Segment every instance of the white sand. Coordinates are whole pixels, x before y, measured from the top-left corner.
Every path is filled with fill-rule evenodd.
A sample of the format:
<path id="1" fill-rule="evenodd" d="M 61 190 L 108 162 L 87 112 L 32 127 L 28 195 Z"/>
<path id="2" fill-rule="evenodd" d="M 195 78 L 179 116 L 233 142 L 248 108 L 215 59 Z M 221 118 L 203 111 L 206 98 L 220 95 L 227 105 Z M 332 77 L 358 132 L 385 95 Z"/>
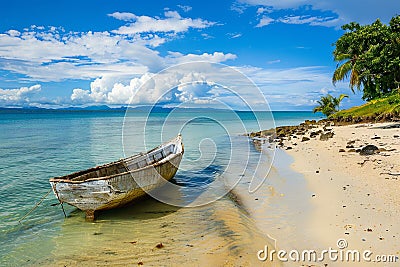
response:
<path id="1" fill-rule="evenodd" d="M 320 141 L 318 136 L 302 143 L 300 138 L 285 141 L 285 147 L 292 146 L 293 150 L 286 150 L 294 158 L 293 169 L 303 174 L 312 193 L 310 196 L 312 208 L 306 232 L 315 236 L 310 239 L 317 241 L 322 248 L 336 247 L 336 243 L 339 238 L 347 239 L 349 249 L 370 250 L 374 253 L 371 258 L 378 254 L 394 254 L 400 257 L 400 176 L 395 174 L 400 174 L 400 137 L 393 137 L 400 134 L 400 128 L 382 129 L 383 126 L 391 125 L 395 123 L 383 123 L 385 124 L 338 126 L 333 127 L 334 137 L 326 141 Z M 348 152 L 346 146 L 348 141 L 354 141 L 355 149 L 371 144 L 375 145 L 379 148 L 394 151 L 385 151 L 369 156 L 363 156 L 355 152 Z M 353 264 L 336 262 L 327 266 L 348 266 Z M 398 266 L 400 259 L 395 263 L 386 263 L 378 266 Z M 367 266 L 376 266 L 378 263 L 372 263 Z M 347 152 L 338 152 L 343 148 Z M 381 139 L 371 139 L 376 136 Z M 359 265 L 365 267 L 365 263 Z"/>

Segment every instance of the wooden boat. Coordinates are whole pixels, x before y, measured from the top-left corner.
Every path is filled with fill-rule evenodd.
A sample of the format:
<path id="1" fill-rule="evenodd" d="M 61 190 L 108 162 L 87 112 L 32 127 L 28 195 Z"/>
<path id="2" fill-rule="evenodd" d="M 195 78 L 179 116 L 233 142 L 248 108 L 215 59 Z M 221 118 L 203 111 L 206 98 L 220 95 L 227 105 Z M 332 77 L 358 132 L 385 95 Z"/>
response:
<path id="1" fill-rule="evenodd" d="M 61 203 L 67 203 L 78 208 L 86 212 L 86 220 L 91 221 L 95 220 L 95 211 L 110 209 L 122 206 L 146 194 L 150 190 L 152 190 L 162 185 L 173 177 L 178 169 L 184 152 L 182 139 L 179 134 L 177 137 L 145 153 L 141 153 L 133 156 L 110 163 L 60 177 L 54 177 L 49 180 L 55 195 Z"/>

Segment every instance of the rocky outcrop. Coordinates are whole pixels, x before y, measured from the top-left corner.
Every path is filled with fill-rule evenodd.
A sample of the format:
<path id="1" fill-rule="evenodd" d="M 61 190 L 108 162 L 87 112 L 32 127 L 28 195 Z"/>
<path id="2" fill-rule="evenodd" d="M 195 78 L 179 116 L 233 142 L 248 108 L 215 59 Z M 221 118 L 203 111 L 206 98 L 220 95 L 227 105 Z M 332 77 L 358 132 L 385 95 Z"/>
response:
<path id="1" fill-rule="evenodd" d="M 387 122 L 391 122 L 400 121 L 400 115 L 398 111 L 393 111 L 395 112 L 382 114 L 376 113 L 375 114 L 368 116 L 352 116 L 350 115 L 345 117 L 341 116 L 334 118 L 325 119 L 325 121 L 330 121 L 335 123 L 335 125 L 346 125 L 351 124 L 366 123 Z"/>
<path id="2" fill-rule="evenodd" d="M 292 142 L 287 142 L 293 139 L 298 139 L 302 142 L 306 142 L 310 140 L 319 136 L 319 140 L 327 140 L 333 137 L 334 133 L 332 132 L 332 128 L 328 128 L 333 125 L 331 122 L 323 121 L 310 120 L 306 120 L 306 121 L 295 126 L 278 126 L 278 127 L 248 134 L 248 136 L 254 139 L 263 138 L 267 139 L 269 143 L 275 143 L 279 147 L 284 147 L 286 142 L 287 147 L 285 148 L 291 150 L 296 144 Z"/>

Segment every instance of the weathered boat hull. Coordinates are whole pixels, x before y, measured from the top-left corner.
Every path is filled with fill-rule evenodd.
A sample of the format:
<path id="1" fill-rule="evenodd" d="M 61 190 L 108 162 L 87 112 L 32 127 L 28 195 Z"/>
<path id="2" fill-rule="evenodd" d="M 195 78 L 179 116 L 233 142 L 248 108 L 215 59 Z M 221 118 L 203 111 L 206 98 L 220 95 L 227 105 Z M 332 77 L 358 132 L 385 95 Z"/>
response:
<path id="1" fill-rule="evenodd" d="M 183 147 L 181 143 L 181 149 L 177 149 L 176 153 L 172 153 L 160 161 L 156 161 L 139 169 L 140 162 L 140 158 L 148 162 L 150 155 L 154 160 L 156 153 L 161 153 L 162 147 L 157 150 L 157 148 L 145 154 L 141 154 L 136 157 L 120 160 L 118 164 L 123 164 L 126 168 L 124 172 L 107 177 L 93 178 L 83 181 L 71 179 L 56 178 L 50 179 L 50 183 L 56 196 L 60 202 L 64 202 L 76 207 L 81 210 L 85 211 L 87 220 L 94 220 L 95 212 L 97 211 L 111 209 L 123 206 L 130 202 L 143 196 L 149 191 L 159 187 L 172 178 L 173 178 L 177 171 L 183 155 Z M 109 168 L 118 162 L 104 166 Z M 136 169 L 132 167 L 133 163 L 137 165 Z M 181 142 L 180 135 L 176 141 Z M 85 173 L 86 176 L 91 173 Z"/>

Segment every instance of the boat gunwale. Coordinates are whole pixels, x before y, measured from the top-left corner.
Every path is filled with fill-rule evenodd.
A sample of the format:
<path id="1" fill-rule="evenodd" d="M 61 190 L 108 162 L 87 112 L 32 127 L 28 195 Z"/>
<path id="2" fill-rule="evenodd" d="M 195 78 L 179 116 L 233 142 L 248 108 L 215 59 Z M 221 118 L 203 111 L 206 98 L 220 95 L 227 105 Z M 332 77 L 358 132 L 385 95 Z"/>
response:
<path id="1" fill-rule="evenodd" d="M 60 183 L 79 184 L 88 182 L 93 181 L 108 180 L 120 176 L 122 176 L 127 174 L 131 174 L 151 168 L 153 168 L 166 163 L 183 154 L 184 152 L 184 147 L 182 141 L 181 134 L 172 139 L 146 152 L 141 152 L 132 156 L 109 163 L 108 163 L 87 169 L 87 170 L 75 172 L 68 175 L 50 178 L 49 181 L 51 183 Z M 90 178 L 82 181 L 69 179 L 63 179 L 67 176 L 72 176 L 81 172 L 86 172 L 86 171 L 90 172 L 95 171 L 99 169 L 114 165 L 118 163 L 123 163 L 125 166 L 125 161 L 129 159 L 134 159 L 134 158 L 148 154 L 174 142 L 175 141 L 179 141 L 181 148 L 181 152 L 177 153 L 172 153 L 159 161 L 134 170 L 129 170 L 125 172 L 115 174 L 101 177 L 94 178 Z M 76 176 L 79 177 L 80 175 Z"/>

